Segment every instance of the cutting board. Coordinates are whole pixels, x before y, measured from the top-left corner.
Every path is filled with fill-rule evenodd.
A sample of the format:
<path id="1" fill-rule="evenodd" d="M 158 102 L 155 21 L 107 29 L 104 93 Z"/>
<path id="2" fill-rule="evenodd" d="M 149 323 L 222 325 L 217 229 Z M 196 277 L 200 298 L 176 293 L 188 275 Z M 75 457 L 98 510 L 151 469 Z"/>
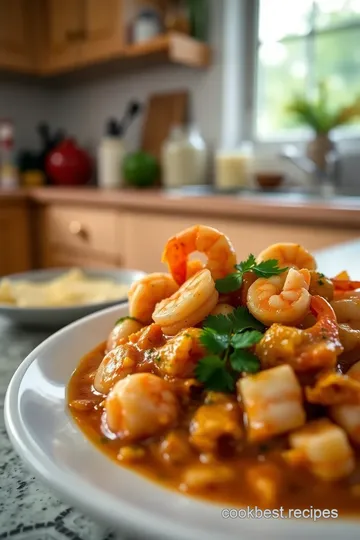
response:
<path id="1" fill-rule="evenodd" d="M 182 125 L 188 121 L 188 114 L 189 96 L 188 91 L 183 90 L 167 93 L 162 93 L 150 95 L 148 100 L 143 127 L 141 145 L 141 149 L 153 155 L 160 161 L 161 159 L 161 150 L 163 143 L 167 138 L 171 128 L 175 125 Z"/>

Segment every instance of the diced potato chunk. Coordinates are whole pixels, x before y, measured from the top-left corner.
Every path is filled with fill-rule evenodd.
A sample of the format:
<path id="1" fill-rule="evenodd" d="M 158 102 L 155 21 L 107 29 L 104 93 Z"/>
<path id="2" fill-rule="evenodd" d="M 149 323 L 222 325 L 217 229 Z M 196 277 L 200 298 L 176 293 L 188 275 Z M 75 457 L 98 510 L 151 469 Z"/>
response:
<path id="1" fill-rule="evenodd" d="M 284 488 L 284 479 L 283 474 L 279 467 L 273 463 L 260 463 L 247 469 L 246 474 L 246 479 L 249 485 L 249 487 L 256 495 L 260 505 L 270 508 L 276 505 L 279 497 Z"/>
<path id="2" fill-rule="evenodd" d="M 216 452 L 218 442 L 221 437 L 227 436 L 235 440 L 241 439 L 244 435 L 241 423 L 241 418 L 239 408 L 236 402 L 234 403 L 229 401 L 222 403 L 218 403 L 200 406 L 196 412 L 190 424 L 190 443 L 202 452 Z"/>
<path id="3" fill-rule="evenodd" d="M 239 397 L 243 404 L 247 418 L 248 437 L 250 441 L 261 441 L 297 428 L 305 423 L 306 417 L 302 402 L 302 390 L 293 370 L 289 365 L 282 365 L 239 379 L 237 386 Z"/>
<path id="4" fill-rule="evenodd" d="M 186 471 L 182 482 L 179 488 L 183 491 L 192 490 L 200 490 L 218 485 L 230 481 L 234 478 L 235 472 L 229 467 L 220 464 L 214 465 L 204 464 L 200 464 L 189 467 Z"/>
<path id="5" fill-rule="evenodd" d="M 201 330 L 197 328 L 188 328 L 168 340 L 166 344 L 161 347 L 157 350 L 159 372 L 163 375 L 168 375 L 174 377 L 183 378 L 192 377 L 198 359 L 206 352 L 200 342 L 200 336 Z"/>
<path id="6" fill-rule="evenodd" d="M 328 481 L 334 481 L 347 476 L 354 470 L 355 464 L 354 454 L 344 430 L 337 426 L 327 419 L 322 419 L 310 423 L 294 433 L 290 434 L 289 439 L 291 447 L 303 451 L 308 466 L 312 473 L 323 480 Z"/>
<path id="7" fill-rule="evenodd" d="M 360 404 L 344 404 L 340 405 L 335 405 L 330 408 L 330 414 L 333 420 L 345 430 L 352 442 L 356 445 L 360 446 Z M 347 372 L 347 376 L 356 382 L 360 382 L 360 361 L 359 361 L 351 367 Z"/>

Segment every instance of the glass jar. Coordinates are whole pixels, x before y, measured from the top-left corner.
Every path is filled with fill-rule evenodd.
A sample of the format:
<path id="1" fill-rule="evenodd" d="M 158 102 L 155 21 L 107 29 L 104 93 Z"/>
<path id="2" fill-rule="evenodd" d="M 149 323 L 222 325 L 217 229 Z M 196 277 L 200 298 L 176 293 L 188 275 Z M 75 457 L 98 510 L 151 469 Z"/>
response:
<path id="1" fill-rule="evenodd" d="M 222 150 L 218 151 L 215 160 L 215 187 L 220 190 L 224 190 L 249 187 L 252 187 L 253 183 L 252 167 L 253 165 L 253 148 L 251 143 L 243 143 L 238 149 L 230 150 Z"/>
<path id="2" fill-rule="evenodd" d="M 207 149 L 206 144 L 199 131 L 195 126 L 188 128 L 176 126 L 171 131 L 169 137 L 165 142 L 162 149 L 162 161 L 163 183 L 164 187 L 173 188 L 189 185 L 201 185 L 206 183 L 207 177 Z"/>

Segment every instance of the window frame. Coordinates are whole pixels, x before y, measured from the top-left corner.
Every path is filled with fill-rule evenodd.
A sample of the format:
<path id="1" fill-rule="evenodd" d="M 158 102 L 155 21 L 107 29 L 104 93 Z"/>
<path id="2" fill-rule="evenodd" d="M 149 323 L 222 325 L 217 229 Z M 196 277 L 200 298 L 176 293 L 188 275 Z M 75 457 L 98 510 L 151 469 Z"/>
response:
<path id="1" fill-rule="evenodd" d="M 247 112 L 247 121 L 242 130 L 245 140 L 250 140 L 261 145 L 285 143 L 302 143 L 307 141 L 312 135 L 311 129 L 306 127 L 290 130 L 284 130 L 270 136 L 260 136 L 256 129 L 257 115 L 258 60 L 261 43 L 259 39 L 259 20 L 260 0 L 242 0 L 245 4 L 245 11 L 247 20 L 249 24 L 246 25 L 246 50 L 245 54 L 253 60 L 249 63 L 250 70 L 248 69 L 246 75 L 247 83 L 245 89 L 245 100 L 244 105 Z M 297 41 L 301 39 L 311 39 L 318 35 L 355 28 L 360 28 L 360 22 L 354 22 L 351 21 L 315 30 L 313 22 L 309 31 L 305 33 L 297 35 L 286 36 L 277 42 L 284 42 Z M 342 126 L 333 130 L 332 137 L 335 142 L 360 139 L 360 125 L 358 126 Z M 315 52 L 313 50 L 308 52 L 309 56 Z M 315 8 L 312 15 L 314 17 Z"/>

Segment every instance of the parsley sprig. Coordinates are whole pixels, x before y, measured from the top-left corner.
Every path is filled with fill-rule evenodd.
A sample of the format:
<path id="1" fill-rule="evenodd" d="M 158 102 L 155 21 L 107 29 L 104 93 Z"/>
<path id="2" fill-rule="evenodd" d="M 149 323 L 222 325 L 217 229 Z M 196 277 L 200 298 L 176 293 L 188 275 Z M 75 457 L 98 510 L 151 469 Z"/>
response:
<path id="1" fill-rule="evenodd" d="M 265 329 L 263 325 L 253 317 L 245 307 L 238 307 L 234 312 L 227 316 L 223 315 L 209 316 L 205 319 L 200 337 L 201 342 L 208 354 L 198 362 L 195 371 L 195 376 L 209 390 L 225 392 L 232 391 L 239 372 L 256 373 L 260 367 L 259 359 L 248 349 L 259 342 Z"/>
<path id="2" fill-rule="evenodd" d="M 272 276 L 278 275 L 286 271 L 289 268 L 280 268 L 277 259 L 272 259 L 257 263 L 254 255 L 250 254 L 247 260 L 235 265 L 236 272 L 229 274 L 224 278 L 216 280 L 216 289 L 221 293 L 229 293 L 238 290 L 242 284 L 244 274 L 250 271 L 254 272 L 257 277 L 262 278 L 268 278 Z"/>

